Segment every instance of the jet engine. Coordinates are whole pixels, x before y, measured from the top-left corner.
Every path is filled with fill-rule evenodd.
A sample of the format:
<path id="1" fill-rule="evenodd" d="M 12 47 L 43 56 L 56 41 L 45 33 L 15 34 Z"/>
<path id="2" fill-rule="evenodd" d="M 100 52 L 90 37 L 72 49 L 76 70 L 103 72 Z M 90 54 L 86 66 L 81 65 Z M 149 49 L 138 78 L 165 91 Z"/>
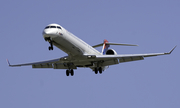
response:
<path id="1" fill-rule="evenodd" d="M 106 51 L 106 55 L 117 55 L 116 51 L 113 49 L 109 49 Z"/>

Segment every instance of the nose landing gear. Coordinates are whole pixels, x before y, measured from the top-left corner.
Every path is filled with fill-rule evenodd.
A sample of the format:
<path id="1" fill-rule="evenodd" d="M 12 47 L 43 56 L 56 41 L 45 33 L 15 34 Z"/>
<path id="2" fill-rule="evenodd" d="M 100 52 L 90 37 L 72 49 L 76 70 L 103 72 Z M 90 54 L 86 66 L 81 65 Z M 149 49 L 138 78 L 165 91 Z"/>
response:
<path id="1" fill-rule="evenodd" d="M 53 46 L 51 46 L 53 45 L 49 46 L 49 50 L 53 50 Z"/>
<path id="2" fill-rule="evenodd" d="M 51 43 L 53 43 L 51 39 L 49 38 L 51 37 L 47 37 L 46 39 L 45 37 L 45 41 L 48 41 L 50 44 L 49 48 L 48 46 L 49 50 L 53 50 L 53 44 Z"/>
<path id="3" fill-rule="evenodd" d="M 49 43 L 50 43 L 49 50 L 53 50 L 53 46 L 52 41 L 50 38 Z"/>

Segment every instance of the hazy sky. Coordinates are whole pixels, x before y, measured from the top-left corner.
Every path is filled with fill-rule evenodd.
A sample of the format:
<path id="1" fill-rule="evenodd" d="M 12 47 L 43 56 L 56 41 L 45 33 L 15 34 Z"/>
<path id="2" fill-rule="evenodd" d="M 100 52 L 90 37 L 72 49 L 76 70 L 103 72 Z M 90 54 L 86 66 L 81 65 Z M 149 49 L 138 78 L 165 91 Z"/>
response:
<path id="1" fill-rule="evenodd" d="M 180 64 L 179 66 L 180 54 L 180 0 L 123 0 L 76 0 L 72 1 L 68 0 L 31 0 L 27 1 L 23 0 L 4 0 L 0 2 L 0 32 L 1 36 L 0 77 L 0 108 L 180 108 Z M 137 61 L 111 66 L 102 74 L 96 74 L 87 68 L 79 68 L 75 70 L 75 74 L 72 78 L 66 76 L 65 70 L 41 69 L 32 69 L 31 66 L 9 68 L 6 62 L 6 57 L 13 64 L 32 62 L 53 59 L 67 55 L 56 47 L 52 52 L 48 50 L 49 43 L 44 41 L 42 34 L 44 27 L 51 23 L 55 23 L 59 24 L 89 44 L 93 45 L 101 43 L 106 39 L 111 42 L 127 43 L 132 44 L 138 44 L 138 47 L 111 46 L 119 54 L 167 52 L 171 50 L 176 44 L 178 46 L 171 55 L 148 58 L 142 61 Z M 97 49 L 101 52 L 101 47 Z"/>

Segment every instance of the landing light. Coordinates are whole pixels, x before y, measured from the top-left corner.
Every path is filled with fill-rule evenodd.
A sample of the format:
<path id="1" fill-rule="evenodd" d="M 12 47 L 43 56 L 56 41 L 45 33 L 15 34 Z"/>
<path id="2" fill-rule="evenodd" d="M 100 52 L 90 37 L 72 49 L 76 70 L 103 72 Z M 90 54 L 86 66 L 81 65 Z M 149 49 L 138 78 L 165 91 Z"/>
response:
<path id="1" fill-rule="evenodd" d="M 94 55 L 90 55 L 86 57 L 89 59 L 93 59 L 97 57 Z"/>
<path id="2" fill-rule="evenodd" d="M 61 58 L 59 59 L 63 61 L 64 60 L 68 60 L 68 58 L 64 57 L 65 58 Z"/>

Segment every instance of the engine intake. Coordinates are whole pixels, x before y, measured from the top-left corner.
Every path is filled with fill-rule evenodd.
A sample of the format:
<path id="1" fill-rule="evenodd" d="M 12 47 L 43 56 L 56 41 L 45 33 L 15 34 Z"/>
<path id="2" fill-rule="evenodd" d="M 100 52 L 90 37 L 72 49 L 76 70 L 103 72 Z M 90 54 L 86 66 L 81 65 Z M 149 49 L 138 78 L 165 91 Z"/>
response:
<path id="1" fill-rule="evenodd" d="M 112 49 L 109 49 L 106 51 L 106 55 L 117 55 L 116 51 Z"/>

